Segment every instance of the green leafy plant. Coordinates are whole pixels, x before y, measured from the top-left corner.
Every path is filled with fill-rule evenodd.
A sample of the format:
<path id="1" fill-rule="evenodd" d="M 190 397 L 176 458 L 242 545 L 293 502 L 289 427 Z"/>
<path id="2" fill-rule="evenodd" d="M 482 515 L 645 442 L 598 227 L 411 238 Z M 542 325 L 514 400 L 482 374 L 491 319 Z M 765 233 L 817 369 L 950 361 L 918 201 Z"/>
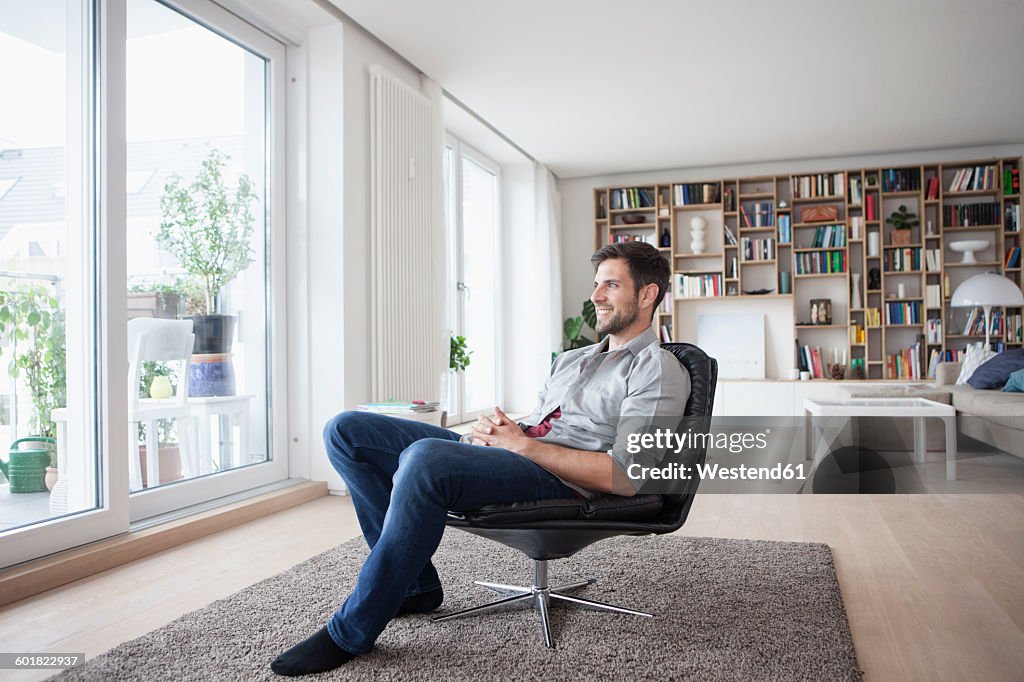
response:
<path id="1" fill-rule="evenodd" d="M 64 312 L 59 308 L 58 300 L 41 285 L 31 285 L 0 292 L 0 336 L 6 337 L 7 342 L 0 347 L 0 353 L 11 350 L 8 366 L 9 375 L 13 378 L 24 377 L 30 391 L 34 412 L 29 422 L 30 429 L 38 436 L 56 437 L 56 426 L 51 417 L 52 410 L 66 406 L 66 329 Z"/>
<path id="2" fill-rule="evenodd" d="M 253 204 L 258 200 L 252 181 L 243 173 L 233 187 L 228 187 L 223 176 L 223 170 L 229 157 L 215 148 L 204 161 L 195 179 L 187 185 L 180 176 L 173 175 L 165 186 L 160 205 L 163 216 L 157 238 L 178 261 L 185 270 L 200 281 L 204 294 L 204 303 L 200 314 L 215 313 L 219 291 L 253 262 L 254 255 L 251 243 L 253 232 Z"/>
<path id="3" fill-rule="evenodd" d="M 464 371 L 470 364 L 470 356 L 473 351 L 468 350 L 466 339 L 462 336 L 450 335 L 450 369 L 457 371 Z"/>
<path id="4" fill-rule="evenodd" d="M 583 335 L 584 325 L 596 331 L 596 310 L 592 301 L 588 299 L 583 302 L 581 315 L 565 319 L 563 326 L 564 339 L 563 344 L 563 350 L 570 350 L 584 347 L 594 344 L 595 341 Z"/>
<path id="5" fill-rule="evenodd" d="M 892 213 L 887 220 L 889 224 L 893 225 L 894 229 L 905 230 L 911 229 L 919 224 L 916 214 L 908 211 L 906 205 L 900 205 L 897 210 Z"/>

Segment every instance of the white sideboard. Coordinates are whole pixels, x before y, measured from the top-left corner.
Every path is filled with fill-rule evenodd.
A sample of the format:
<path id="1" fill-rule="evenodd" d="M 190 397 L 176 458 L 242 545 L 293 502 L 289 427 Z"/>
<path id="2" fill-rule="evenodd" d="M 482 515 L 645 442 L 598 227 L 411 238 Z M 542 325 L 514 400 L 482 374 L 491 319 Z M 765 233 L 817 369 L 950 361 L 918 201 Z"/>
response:
<path id="1" fill-rule="evenodd" d="M 802 416 L 804 399 L 838 399 L 846 396 L 841 392 L 842 387 L 859 386 L 879 387 L 895 385 L 908 386 L 906 382 L 812 380 L 808 381 L 790 380 L 738 380 L 722 379 L 717 382 L 713 416 Z"/>

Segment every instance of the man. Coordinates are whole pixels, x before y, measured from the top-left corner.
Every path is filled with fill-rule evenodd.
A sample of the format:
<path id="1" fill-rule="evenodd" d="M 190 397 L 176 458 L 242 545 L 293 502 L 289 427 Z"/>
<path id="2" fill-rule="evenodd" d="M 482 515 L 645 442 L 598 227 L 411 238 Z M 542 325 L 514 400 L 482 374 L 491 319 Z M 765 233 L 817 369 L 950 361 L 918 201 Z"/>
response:
<path id="1" fill-rule="evenodd" d="M 649 423 L 654 416 L 682 416 L 690 390 L 689 375 L 673 355 L 661 349 L 651 323 L 653 312 L 669 289 L 670 268 L 656 248 L 639 241 L 607 245 L 591 257 L 596 273 L 592 297 L 597 313 L 597 331 L 606 335 L 600 344 L 564 353 L 556 359 L 535 412 L 520 425 L 511 420 L 499 409 L 474 425 L 470 443 L 461 443 L 459 434 L 431 425 L 368 413 L 343 412 L 326 425 L 325 438 L 328 457 L 349 488 L 363 534 L 371 550 L 352 593 L 324 628 L 280 655 L 270 666 L 279 674 L 293 676 L 330 670 L 369 650 L 388 622 L 398 614 L 431 612 L 443 602 L 442 584 L 430 560 L 442 537 L 448 510 L 474 509 L 486 504 L 601 494 L 634 495 L 640 485 L 623 474 L 634 456 L 627 452 L 625 423 Z"/>

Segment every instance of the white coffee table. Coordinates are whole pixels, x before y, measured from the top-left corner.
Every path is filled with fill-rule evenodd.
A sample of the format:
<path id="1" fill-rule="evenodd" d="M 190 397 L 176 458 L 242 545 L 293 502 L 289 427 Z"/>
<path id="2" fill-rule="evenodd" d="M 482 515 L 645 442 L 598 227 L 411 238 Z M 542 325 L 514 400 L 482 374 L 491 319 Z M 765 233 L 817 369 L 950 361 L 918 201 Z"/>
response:
<path id="1" fill-rule="evenodd" d="M 956 430 L 956 412 L 952 406 L 922 398 L 853 398 L 842 400 L 822 400 L 809 398 L 804 401 L 806 438 L 813 438 L 815 418 L 820 418 L 817 423 L 822 434 L 812 458 L 815 466 L 827 453 L 827 447 L 839 434 L 846 422 L 853 417 L 914 417 L 914 459 L 917 464 L 925 464 L 926 439 L 925 422 L 926 418 L 938 418 L 944 422 L 946 447 L 946 480 L 956 480 L 956 459 L 957 455 Z M 813 452 L 805 439 L 805 457 Z M 823 419 L 832 417 L 848 419 Z"/>

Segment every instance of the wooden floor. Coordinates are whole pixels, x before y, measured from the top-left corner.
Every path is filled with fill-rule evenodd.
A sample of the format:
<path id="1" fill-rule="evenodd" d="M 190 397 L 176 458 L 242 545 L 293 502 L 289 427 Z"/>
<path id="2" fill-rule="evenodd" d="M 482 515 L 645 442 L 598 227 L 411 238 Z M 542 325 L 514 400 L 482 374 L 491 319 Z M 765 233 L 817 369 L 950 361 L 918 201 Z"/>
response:
<path id="1" fill-rule="evenodd" d="M 831 545 L 860 663 L 869 680 L 1020 680 L 1024 670 L 1024 495 L 803 496 L 789 495 L 705 495 L 698 495 L 683 535 L 821 542 Z M 84 652 L 91 657 L 282 570 L 359 534 L 349 497 L 326 497 L 53 590 L 0 610 L 0 651 Z M 49 670 L 2 675 L 5 680 L 35 680 L 47 677 Z"/>

